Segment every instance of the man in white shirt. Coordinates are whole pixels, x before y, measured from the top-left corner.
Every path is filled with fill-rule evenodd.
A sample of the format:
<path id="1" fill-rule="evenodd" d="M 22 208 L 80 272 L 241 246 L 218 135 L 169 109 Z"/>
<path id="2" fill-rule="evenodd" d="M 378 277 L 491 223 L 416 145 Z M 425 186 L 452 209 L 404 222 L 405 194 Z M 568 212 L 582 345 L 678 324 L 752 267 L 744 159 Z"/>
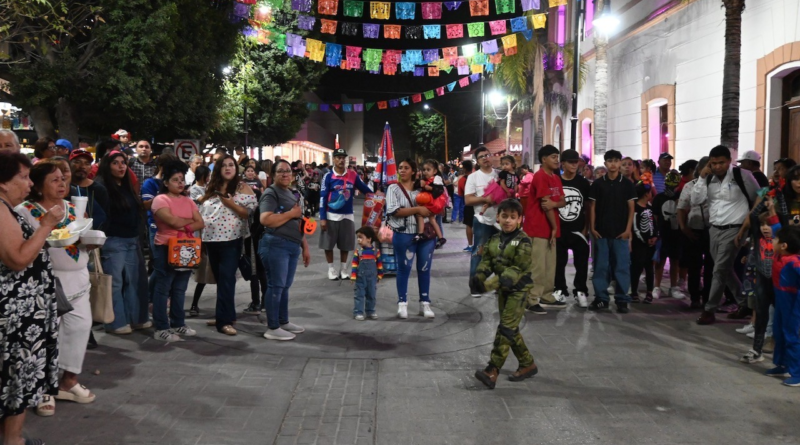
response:
<path id="1" fill-rule="evenodd" d="M 709 208 L 710 235 L 710 251 L 715 263 L 709 299 L 697 323 L 701 325 L 713 324 L 715 320 L 715 311 L 719 304 L 726 286 L 730 287 L 740 307 L 746 304 L 741 294 L 741 283 L 733 268 L 733 264 L 739 250 L 737 235 L 752 206 L 756 199 L 759 186 L 751 172 L 731 165 L 730 149 L 723 146 L 717 146 L 710 151 L 708 165 L 700 172 L 700 178 L 692 188 L 691 199 L 692 206 L 700 206 L 707 200 Z"/>
<path id="2" fill-rule="evenodd" d="M 483 246 L 488 242 L 489 238 L 498 231 L 494 226 L 496 219 L 496 206 L 500 203 L 495 203 L 488 197 L 483 197 L 485 189 L 489 184 L 497 179 L 497 172 L 493 169 L 491 164 L 490 153 L 485 146 L 479 146 L 474 153 L 479 169 L 468 176 L 465 187 L 465 205 L 474 207 L 473 233 L 474 239 L 473 243 L 469 277 L 472 278 L 481 260 Z M 471 295 L 476 298 L 480 297 L 481 293 L 474 289 L 470 289 Z M 481 213 L 481 208 L 486 204 L 491 205 L 485 212 Z"/>

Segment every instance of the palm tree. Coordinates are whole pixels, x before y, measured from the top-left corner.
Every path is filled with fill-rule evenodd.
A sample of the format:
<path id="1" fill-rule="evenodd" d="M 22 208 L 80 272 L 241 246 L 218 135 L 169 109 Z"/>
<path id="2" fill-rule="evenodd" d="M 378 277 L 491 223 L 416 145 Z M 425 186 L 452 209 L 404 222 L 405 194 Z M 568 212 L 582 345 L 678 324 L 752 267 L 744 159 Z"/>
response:
<path id="1" fill-rule="evenodd" d="M 721 144 L 731 149 L 733 155 L 738 151 L 739 141 L 739 117 L 740 95 L 741 51 L 741 36 L 742 14 L 745 8 L 745 0 L 722 0 L 725 11 L 725 52 L 723 74 L 722 97 L 721 139 Z"/>
<path id="2" fill-rule="evenodd" d="M 607 57 L 608 35 L 595 28 L 594 32 L 595 58 L 595 84 L 594 107 L 594 138 L 595 154 L 600 155 L 605 154 L 607 147 L 607 110 L 608 88 L 608 70 Z M 597 0 L 595 4 L 597 11 L 604 11 L 605 0 Z"/>

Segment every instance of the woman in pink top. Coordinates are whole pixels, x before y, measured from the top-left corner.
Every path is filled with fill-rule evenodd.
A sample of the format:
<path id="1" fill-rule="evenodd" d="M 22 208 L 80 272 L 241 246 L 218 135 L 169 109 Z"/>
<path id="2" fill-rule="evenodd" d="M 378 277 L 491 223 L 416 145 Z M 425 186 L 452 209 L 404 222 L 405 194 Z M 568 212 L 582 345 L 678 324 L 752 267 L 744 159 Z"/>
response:
<path id="1" fill-rule="evenodd" d="M 157 340 L 171 342 L 181 340 L 180 336 L 195 336 L 196 332 L 185 325 L 184 299 L 191 271 L 178 269 L 168 264 L 169 250 L 168 244 L 171 238 L 192 236 L 193 232 L 203 229 L 204 222 L 194 201 L 186 195 L 185 173 L 188 169 L 187 165 L 180 161 L 172 161 L 162 166 L 162 180 L 161 193 L 154 198 L 151 207 L 157 229 L 154 240 L 155 249 L 153 253 L 154 260 L 155 286 L 153 297 L 153 319 L 156 331 L 153 337 Z M 171 300 L 169 312 L 167 316 L 167 300 Z"/>

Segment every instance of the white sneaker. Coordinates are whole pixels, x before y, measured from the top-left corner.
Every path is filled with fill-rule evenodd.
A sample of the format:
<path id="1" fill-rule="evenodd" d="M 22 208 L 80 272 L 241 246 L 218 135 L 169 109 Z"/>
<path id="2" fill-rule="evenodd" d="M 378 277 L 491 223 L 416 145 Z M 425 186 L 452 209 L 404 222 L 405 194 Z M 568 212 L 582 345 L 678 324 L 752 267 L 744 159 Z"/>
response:
<path id="1" fill-rule="evenodd" d="M 377 320 L 379 318 L 377 314 L 378 313 L 370 313 L 372 314 L 368 314 L 367 317 L 368 318 L 371 320 Z"/>
<path id="2" fill-rule="evenodd" d="M 306 331 L 305 330 L 304 328 L 298 325 L 296 325 L 292 323 L 288 323 L 284 324 L 280 324 L 281 328 L 282 329 L 291 333 L 296 334 L 302 333 Z"/>
<path id="3" fill-rule="evenodd" d="M 578 292 L 575 298 L 579 307 L 583 308 L 587 308 L 588 306 L 588 302 L 586 294 L 582 292 Z"/>
<path id="4" fill-rule="evenodd" d="M 744 355 L 740 358 L 740 362 L 751 364 L 757 363 L 763 361 L 764 359 L 763 355 L 751 349 Z"/>
<path id="5" fill-rule="evenodd" d="M 338 274 L 335 269 L 331 268 L 329 268 L 328 271 L 328 279 L 331 280 L 337 280 L 338 278 Z"/>
<path id="6" fill-rule="evenodd" d="M 661 292 L 662 292 L 660 287 L 655 287 L 652 292 L 651 294 L 654 300 L 655 299 L 659 299 L 661 296 Z"/>
<path id="7" fill-rule="evenodd" d="M 753 324 L 748 324 L 738 329 L 736 329 L 736 332 L 742 334 L 748 334 L 755 331 L 753 330 L 755 329 Z"/>
<path id="8" fill-rule="evenodd" d="M 276 329 L 270 329 L 262 335 L 264 338 L 270 340 L 286 341 L 294 339 L 296 335 L 281 328 L 280 328 Z"/>
<path id="9" fill-rule="evenodd" d="M 187 326 L 181 326 L 183 327 L 175 328 L 174 327 L 173 332 L 178 335 L 183 336 L 191 337 L 196 335 L 197 334 L 195 330 Z"/>
<path id="10" fill-rule="evenodd" d="M 364 321 L 365 319 L 365 318 L 364 314 L 358 314 L 354 316 L 354 319 L 358 321 Z"/>
<path id="11" fill-rule="evenodd" d="M 669 293 L 670 297 L 678 300 L 686 298 L 686 295 L 685 295 L 680 287 L 677 286 L 675 287 L 670 288 Z"/>
<path id="12" fill-rule="evenodd" d="M 401 319 L 406 319 L 408 318 L 407 307 L 408 303 L 406 302 L 400 302 L 398 304 L 397 317 Z"/>
<path id="13" fill-rule="evenodd" d="M 178 342 L 183 340 L 170 329 L 165 330 L 156 330 L 154 334 L 154 339 L 161 341 L 168 342 Z"/>
<path id="14" fill-rule="evenodd" d="M 616 281 L 612 280 L 610 282 L 608 287 L 607 290 L 610 295 L 615 295 L 616 291 Z"/>
<path id="15" fill-rule="evenodd" d="M 350 278 L 350 274 L 348 271 L 344 270 L 343 270 L 341 271 L 340 272 L 340 279 L 343 280 L 349 280 Z"/>
<path id="16" fill-rule="evenodd" d="M 755 337 L 755 333 L 754 331 L 749 333 L 746 336 L 749 338 L 753 339 Z"/>
<path id="17" fill-rule="evenodd" d="M 420 308 L 419 315 L 423 315 L 425 317 L 423 318 L 433 319 L 435 316 L 434 312 L 431 310 L 429 302 L 421 302 L 420 304 Z"/>

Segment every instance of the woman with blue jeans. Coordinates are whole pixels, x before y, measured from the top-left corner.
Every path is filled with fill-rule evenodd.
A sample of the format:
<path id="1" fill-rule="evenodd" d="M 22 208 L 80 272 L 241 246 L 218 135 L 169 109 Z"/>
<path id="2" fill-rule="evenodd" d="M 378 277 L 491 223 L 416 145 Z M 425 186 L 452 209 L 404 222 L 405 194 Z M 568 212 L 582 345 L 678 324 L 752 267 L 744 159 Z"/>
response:
<path id="1" fill-rule="evenodd" d="M 195 231 L 201 230 L 205 225 L 194 201 L 186 195 L 185 176 L 188 166 L 181 161 L 175 160 L 162 165 L 160 169 L 162 181 L 159 193 L 152 201 L 151 209 L 157 230 L 154 237 L 154 274 L 155 286 L 153 296 L 153 316 L 155 327 L 154 339 L 162 341 L 172 342 L 181 340 L 180 336 L 193 336 L 197 333 L 185 324 L 184 298 L 192 270 L 175 268 L 169 264 L 169 258 L 172 253 L 169 249 L 169 242 L 171 238 L 191 237 Z M 170 299 L 169 316 L 167 306 Z"/>
<path id="2" fill-rule="evenodd" d="M 235 297 L 236 274 L 239 260 L 242 254 L 243 240 L 249 236 L 248 220 L 250 212 L 255 209 L 257 202 L 253 189 L 240 180 L 236 161 L 231 155 L 227 154 L 216 161 L 205 193 L 200 200 L 202 207 L 200 212 L 205 224 L 202 237 L 202 241 L 207 250 L 211 268 L 217 284 L 217 297 L 215 318 L 207 323 L 212 326 L 216 326 L 218 332 L 232 336 L 238 334 L 233 325 L 236 320 Z"/>
<path id="3" fill-rule="evenodd" d="M 105 231 L 107 239 L 101 251 L 102 266 L 105 272 L 113 277 L 113 306 L 115 318 L 113 322 L 104 326 L 107 332 L 115 334 L 130 334 L 132 330 L 150 327 L 149 322 L 140 324 L 139 277 L 142 259 L 138 253 L 139 245 L 139 228 L 142 223 L 141 212 L 142 208 L 138 193 L 135 193 L 125 156 L 122 152 L 112 151 L 102 159 L 98 171 L 97 179 L 109 192 L 110 211 Z"/>
<path id="4" fill-rule="evenodd" d="M 392 241 L 397 265 L 397 272 L 396 283 L 398 295 L 398 318 L 404 319 L 408 317 L 407 303 L 408 283 L 412 265 L 416 255 L 416 264 L 418 275 L 418 285 L 420 293 L 420 307 L 419 314 L 427 318 L 434 318 L 434 314 L 430 307 L 430 274 L 432 263 L 432 257 L 436 241 L 434 237 L 421 242 L 413 242 L 417 231 L 415 215 L 420 215 L 426 218 L 433 216 L 425 207 L 417 205 L 416 198 L 418 191 L 414 189 L 414 181 L 417 171 L 417 165 L 413 160 L 407 159 L 398 164 L 398 183 L 390 185 L 386 194 L 386 201 L 387 223 L 394 233 Z"/>
<path id="5" fill-rule="evenodd" d="M 303 230 L 303 197 L 298 191 L 291 188 L 292 180 L 292 167 L 286 160 L 278 160 L 272 167 L 273 184 L 263 192 L 259 205 L 260 214 L 259 221 L 266 229 L 259 246 L 259 255 L 267 272 L 268 285 L 265 291 L 264 308 L 267 318 L 268 330 L 263 337 L 272 340 L 285 341 L 294 339 L 298 333 L 305 332 L 304 328 L 289 321 L 288 308 L 289 290 L 293 282 L 299 258 L 301 254 L 305 268 L 310 264 L 310 254 Z"/>

